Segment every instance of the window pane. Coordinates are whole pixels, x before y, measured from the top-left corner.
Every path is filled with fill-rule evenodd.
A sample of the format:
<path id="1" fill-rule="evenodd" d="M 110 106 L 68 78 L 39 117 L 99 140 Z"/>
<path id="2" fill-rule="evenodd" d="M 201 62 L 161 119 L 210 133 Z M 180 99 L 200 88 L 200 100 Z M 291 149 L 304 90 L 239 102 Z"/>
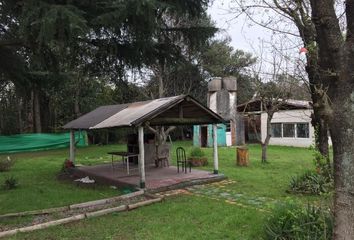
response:
<path id="1" fill-rule="evenodd" d="M 282 137 L 281 132 L 281 123 L 271 123 L 271 129 L 272 127 L 271 136 L 274 137 Z"/>
<path id="2" fill-rule="evenodd" d="M 229 122 L 225 124 L 226 126 L 226 132 L 231 132 L 231 129 L 230 122 Z"/>
<path id="3" fill-rule="evenodd" d="M 285 123 L 283 125 L 283 137 L 295 137 L 295 124 L 291 124 Z"/>
<path id="4" fill-rule="evenodd" d="M 297 123 L 297 137 L 300 138 L 309 138 L 309 123 Z"/>

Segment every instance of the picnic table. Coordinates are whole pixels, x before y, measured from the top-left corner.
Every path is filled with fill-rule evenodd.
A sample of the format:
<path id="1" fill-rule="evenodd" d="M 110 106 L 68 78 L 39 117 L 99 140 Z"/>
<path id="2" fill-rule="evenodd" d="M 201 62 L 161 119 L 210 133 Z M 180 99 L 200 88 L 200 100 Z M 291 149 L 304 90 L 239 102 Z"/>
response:
<path id="1" fill-rule="evenodd" d="M 112 169 L 114 169 L 114 156 L 121 156 L 122 162 L 125 163 L 126 163 L 126 168 L 128 176 L 130 173 L 129 158 L 132 157 L 136 157 L 140 155 L 137 153 L 126 152 L 122 151 L 117 151 L 119 152 L 107 152 L 113 157 L 111 158 L 112 162 Z"/>

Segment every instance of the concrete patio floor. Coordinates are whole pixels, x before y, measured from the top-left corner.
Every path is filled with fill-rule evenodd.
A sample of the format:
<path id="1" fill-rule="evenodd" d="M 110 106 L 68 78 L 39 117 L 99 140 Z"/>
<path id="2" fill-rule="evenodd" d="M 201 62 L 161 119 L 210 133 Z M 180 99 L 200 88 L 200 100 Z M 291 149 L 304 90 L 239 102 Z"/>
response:
<path id="1" fill-rule="evenodd" d="M 221 174 L 213 174 L 207 171 L 192 168 L 193 171 L 185 173 L 180 170 L 177 174 L 177 167 L 173 166 L 165 167 L 146 166 L 145 170 L 146 180 L 146 189 L 155 192 L 180 188 L 197 184 L 219 181 L 225 179 L 225 176 Z M 120 187 L 130 187 L 137 188 L 139 184 L 139 174 L 137 165 L 131 164 L 130 169 L 130 173 L 128 176 L 125 164 L 119 163 L 115 163 L 113 169 L 111 164 L 105 164 L 90 166 L 84 166 L 76 167 L 73 171 L 73 175 L 76 177 L 84 177 L 88 176 L 100 183 L 112 185 Z"/>

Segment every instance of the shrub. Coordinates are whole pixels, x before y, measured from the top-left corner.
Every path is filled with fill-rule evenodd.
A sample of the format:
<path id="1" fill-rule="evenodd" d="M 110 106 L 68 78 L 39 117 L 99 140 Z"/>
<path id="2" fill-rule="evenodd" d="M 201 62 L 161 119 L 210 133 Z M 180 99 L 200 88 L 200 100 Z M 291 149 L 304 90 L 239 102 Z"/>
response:
<path id="1" fill-rule="evenodd" d="M 308 171 L 301 175 L 292 178 L 290 182 L 290 187 L 289 191 L 294 193 L 313 194 L 317 194 L 317 195 L 330 192 L 333 188 L 333 181 L 330 179 L 316 172 L 312 171 Z"/>
<path id="2" fill-rule="evenodd" d="M 303 207 L 302 205 L 291 202 L 285 202 L 287 203 L 280 204 L 275 207 L 270 217 L 266 221 L 264 228 L 264 240 L 300 240 L 304 239 L 319 240 L 328 240 L 332 238 L 333 222 L 333 218 L 329 211 L 324 210 L 324 209 L 309 205 L 307 207 Z"/>
<path id="3" fill-rule="evenodd" d="M 195 158 L 199 157 L 200 158 L 205 156 L 205 154 L 202 150 L 202 149 L 198 147 L 194 147 L 191 149 L 190 156 L 190 157 L 194 157 Z"/>
<path id="4" fill-rule="evenodd" d="M 9 157 L 11 156 L 8 156 L 4 158 L 0 158 L 0 172 L 6 171 L 10 170 L 10 169 L 13 165 L 14 164 L 14 160 Z"/>
<path id="5" fill-rule="evenodd" d="M 188 157 L 190 163 L 193 167 L 197 167 L 204 166 L 208 165 L 208 161 L 206 157 L 205 158 L 205 153 L 203 152 L 201 148 L 195 147 L 194 146 L 191 150 L 190 155 L 189 159 Z"/>
<path id="6" fill-rule="evenodd" d="M 8 190 L 16 188 L 18 186 L 18 182 L 17 179 L 12 176 L 7 178 L 6 178 L 4 182 L 4 189 Z"/>

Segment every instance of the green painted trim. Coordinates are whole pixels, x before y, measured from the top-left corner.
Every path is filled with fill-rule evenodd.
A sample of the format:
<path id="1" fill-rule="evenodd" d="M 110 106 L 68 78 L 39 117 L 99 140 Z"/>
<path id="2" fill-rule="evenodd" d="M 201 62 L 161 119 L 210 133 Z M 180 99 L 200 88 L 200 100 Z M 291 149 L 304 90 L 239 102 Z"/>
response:
<path id="1" fill-rule="evenodd" d="M 215 170 L 214 168 L 214 174 L 218 174 L 218 170 Z"/>
<path id="2" fill-rule="evenodd" d="M 140 182 L 140 188 L 143 189 L 145 188 L 145 182 Z"/>

